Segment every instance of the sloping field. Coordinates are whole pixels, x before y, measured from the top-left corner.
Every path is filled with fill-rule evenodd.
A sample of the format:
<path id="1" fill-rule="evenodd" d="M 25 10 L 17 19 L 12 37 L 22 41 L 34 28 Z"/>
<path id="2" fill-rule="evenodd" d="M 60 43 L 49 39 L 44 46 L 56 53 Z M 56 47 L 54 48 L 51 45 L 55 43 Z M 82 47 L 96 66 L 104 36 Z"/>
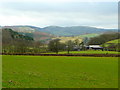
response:
<path id="1" fill-rule="evenodd" d="M 62 57 L 46 56 L 48 57 L 42 56 L 3 56 L 3 88 L 117 88 L 118 86 L 118 58 L 112 57 Z"/>
<path id="2" fill-rule="evenodd" d="M 116 44 L 120 43 L 120 39 L 115 39 L 117 40 L 113 40 L 106 43 L 112 43 Z"/>
<path id="3" fill-rule="evenodd" d="M 62 43 L 65 43 L 70 40 L 74 42 L 76 39 L 80 42 L 82 42 L 82 38 L 78 36 L 72 36 L 74 37 L 70 36 L 72 37 L 66 37 L 60 36 L 62 37 L 56 37 L 52 38 L 53 40 L 56 39 L 60 39 L 61 44 Z"/>
<path id="4" fill-rule="evenodd" d="M 97 33 L 93 34 L 95 33 L 91 34 L 86 34 L 77 36 L 73 36 L 67 37 L 68 36 L 64 37 L 64 36 L 59 37 L 55 37 L 51 39 L 60 39 L 61 44 L 62 43 L 65 43 L 70 40 L 74 42 L 76 39 L 80 42 L 82 42 L 82 39 L 86 37 L 91 38 L 92 37 L 99 36 L 99 34 L 95 34 Z"/>
<path id="5" fill-rule="evenodd" d="M 119 45 L 120 41 L 120 39 L 114 39 L 116 40 L 112 40 L 107 42 L 103 44 L 106 48 L 107 47 L 111 45 Z"/>
<path id="6" fill-rule="evenodd" d="M 86 34 L 78 36 L 83 38 L 86 37 L 90 38 L 95 37 L 100 35 L 101 34 L 93 33 L 91 34 Z"/>

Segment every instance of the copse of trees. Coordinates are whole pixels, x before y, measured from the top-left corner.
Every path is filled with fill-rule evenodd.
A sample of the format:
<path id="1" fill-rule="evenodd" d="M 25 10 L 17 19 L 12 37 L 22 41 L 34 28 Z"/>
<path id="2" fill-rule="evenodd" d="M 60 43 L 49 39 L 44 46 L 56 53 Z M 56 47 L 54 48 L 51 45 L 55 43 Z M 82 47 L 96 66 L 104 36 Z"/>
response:
<path id="1" fill-rule="evenodd" d="M 88 37 L 84 37 L 83 40 L 83 44 L 86 45 L 88 44 L 89 40 L 89 38 Z"/>
<path id="2" fill-rule="evenodd" d="M 105 33 L 107 34 L 103 34 L 99 36 L 91 38 L 88 43 L 90 45 L 100 45 L 105 43 L 105 42 L 117 39 L 119 39 L 120 33 Z"/>
<path id="3" fill-rule="evenodd" d="M 67 54 L 68 52 L 68 55 L 70 51 L 73 50 L 74 44 L 74 42 L 70 40 L 69 39 L 66 43 Z"/>
<path id="4" fill-rule="evenodd" d="M 50 41 L 48 45 L 48 48 L 50 52 L 56 52 L 57 55 L 59 51 L 67 51 L 68 55 L 70 52 L 70 51 L 77 50 L 85 50 L 84 44 L 85 46 L 87 41 L 88 43 L 88 38 L 85 38 L 82 42 L 77 39 L 73 41 L 71 40 L 66 41 L 65 43 L 61 43 L 60 40 L 61 39 L 55 39 Z"/>
<path id="5" fill-rule="evenodd" d="M 60 49 L 60 39 L 53 39 L 55 40 L 51 40 L 48 45 L 48 49 L 51 51 L 56 52 L 57 55 Z"/>

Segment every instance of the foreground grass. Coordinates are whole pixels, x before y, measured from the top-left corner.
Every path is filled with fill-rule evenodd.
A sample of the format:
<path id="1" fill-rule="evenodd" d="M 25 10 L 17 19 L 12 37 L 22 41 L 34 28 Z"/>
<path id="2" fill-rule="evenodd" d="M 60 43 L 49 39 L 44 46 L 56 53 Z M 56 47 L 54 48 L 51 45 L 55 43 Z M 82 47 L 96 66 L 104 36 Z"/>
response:
<path id="1" fill-rule="evenodd" d="M 3 87 L 18 88 L 114 88 L 118 87 L 118 58 L 112 57 L 67 57 L 49 56 L 3 56 Z"/>
<path id="2" fill-rule="evenodd" d="M 120 54 L 119 52 L 113 51 L 107 51 L 95 50 L 97 51 L 93 50 L 89 50 L 85 51 L 70 51 L 70 54 L 118 54 L 119 53 Z M 58 54 L 67 54 L 67 51 L 61 51 L 63 52 L 59 52 Z M 51 52 L 49 53 L 43 53 L 46 54 L 57 54 L 55 52 Z"/>

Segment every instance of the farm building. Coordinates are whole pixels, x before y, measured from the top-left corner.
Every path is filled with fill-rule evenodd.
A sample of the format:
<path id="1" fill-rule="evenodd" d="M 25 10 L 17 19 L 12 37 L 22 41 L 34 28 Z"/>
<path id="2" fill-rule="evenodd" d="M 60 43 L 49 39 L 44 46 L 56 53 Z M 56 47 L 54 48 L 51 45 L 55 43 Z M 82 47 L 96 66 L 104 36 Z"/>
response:
<path id="1" fill-rule="evenodd" d="M 90 45 L 85 47 L 87 48 L 85 49 L 89 49 L 98 50 L 104 50 L 102 49 L 104 48 L 99 45 Z"/>
<path id="2" fill-rule="evenodd" d="M 83 46 L 87 51 L 87 49 L 94 50 L 104 50 L 102 49 L 104 48 L 99 45 L 91 45 L 87 46 L 85 45 Z M 75 46 L 73 48 L 74 51 L 81 51 L 82 50 L 82 46 Z"/>

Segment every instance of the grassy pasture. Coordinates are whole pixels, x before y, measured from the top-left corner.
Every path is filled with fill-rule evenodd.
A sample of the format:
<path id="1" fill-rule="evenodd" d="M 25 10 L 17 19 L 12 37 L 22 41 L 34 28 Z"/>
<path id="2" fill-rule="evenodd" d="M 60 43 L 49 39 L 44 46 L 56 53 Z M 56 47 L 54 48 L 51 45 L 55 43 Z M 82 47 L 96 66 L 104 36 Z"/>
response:
<path id="1" fill-rule="evenodd" d="M 78 36 L 72 36 L 74 37 L 70 36 L 72 37 L 67 37 L 61 36 L 63 37 L 56 37 L 51 39 L 60 39 L 61 44 L 62 43 L 65 43 L 70 40 L 74 42 L 77 38 L 79 42 L 82 42 L 82 38 Z"/>
<path id="2" fill-rule="evenodd" d="M 87 34 L 76 36 L 66 37 L 68 36 L 64 37 L 66 36 L 57 37 L 51 38 L 54 39 L 62 39 L 60 41 L 61 43 L 65 43 L 70 40 L 74 42 L 77 38 L 79 41 L 80 42 L 82 42 L 82 39 L 86 37 L 90 38 L 95 37 L 101 35 L 99 34 L 93 33 L 91 34 Z"/>
<path id="3" fill-rule="evenodd" d="M 112 43 L 116 44 L 120 43 L 120 39 L 116 39 L 116 40 L 109 41 L 106 43 Z"/>
<path id="4" fill-rule="evenodd" d="M 117 88 L 118 86 L 118 58 L 114 57 L 69 57 L 49 56 L 3 56 L 3 81 L 2 81 L 4 89 L 5 88 L 49 88 Z"/>
<path id="5" fill-rule="evenodd" d="M 95 37 L 100 35 L 101 34 L 93 33 L 92 34 L 88 34 L 80 35 L 78 36 L 83 38 L 86 37 L 90 38 Z"/>
<path id="6" fill-rule="evenodd" d="M 116 40 L 112 40 L 105 43 L 103 45 L 106 47 L 110 46 L 111 44 L 118 45 L 119 45 L 120 41 L 120 39 L 114 39 Z"/>

